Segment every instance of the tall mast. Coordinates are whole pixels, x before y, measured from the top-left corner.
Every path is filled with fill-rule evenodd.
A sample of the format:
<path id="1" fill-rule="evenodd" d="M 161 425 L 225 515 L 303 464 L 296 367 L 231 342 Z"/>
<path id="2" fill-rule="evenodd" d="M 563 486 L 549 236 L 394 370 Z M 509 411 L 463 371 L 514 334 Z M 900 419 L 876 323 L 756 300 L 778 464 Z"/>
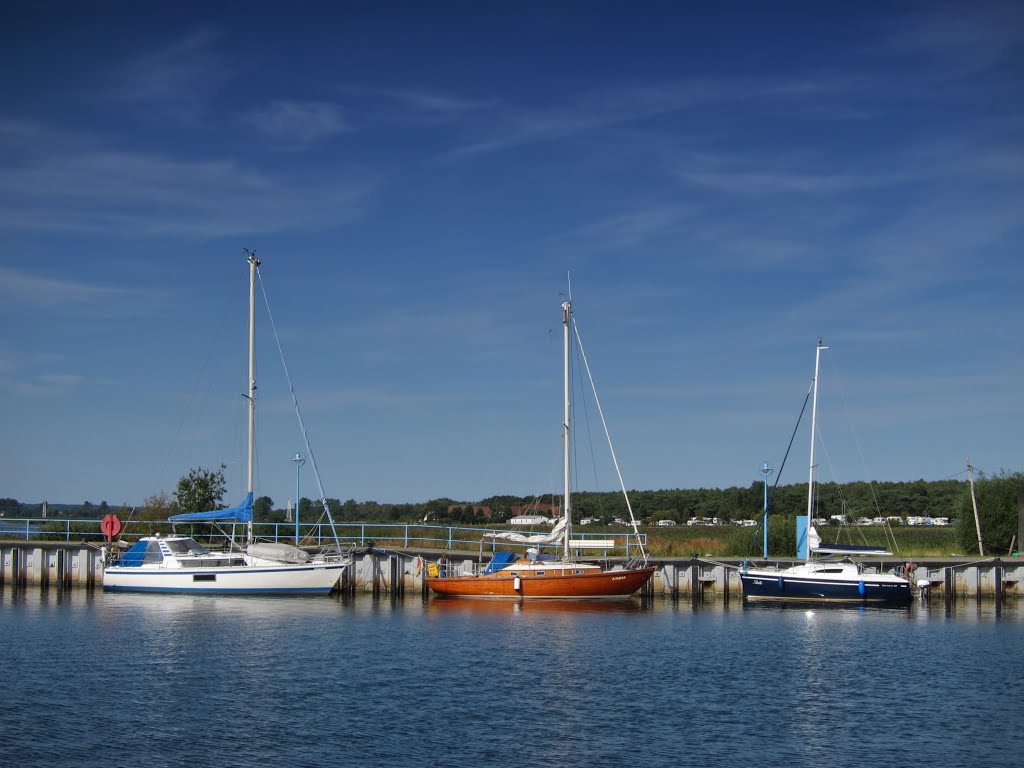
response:
<path id="1" fill-rule="evenodd" d="M 816 415 L 820 352 L 828 347 L 822 345 L 822 339 L 819 338 L 816 350 L 815 369 L 813 385 L 810 450 L 807 513 L 808 546 L 806 560 L 810 559 L 811 555 L 809 531 L 813 523 L 814 489 L 814 484 L 816 425 Z"/>
<path id="2" fill-rule="evenodd" d="M 570 439 L 570 332 L 571 300 L 563 303 L 564 377 L 563 451 L 563 458 L 564 462 L 563 473 L 564 486 L 563 491 L 563 512 L 565 523 L 563 555 L 566 560 L 570 558 L 570 548 L 569 543 L 571 522 Z"/>
<path id="3" fill-rule="evenodd" d="M 247 397 L 248 403 L 248 448 L 247 471 L 247 493 L 253 493 L 254 487 L 254 460 L 256 389 L 255 374 L 255 314 L 256 282 L 257 270 L 260 264 L 254 252 L 247 251 L 250 275 L 249 304 L 249 342 L 248 347 L 249 381 Z M 252 520 L 248 524 L 248 539 L 252 540 Z"/>

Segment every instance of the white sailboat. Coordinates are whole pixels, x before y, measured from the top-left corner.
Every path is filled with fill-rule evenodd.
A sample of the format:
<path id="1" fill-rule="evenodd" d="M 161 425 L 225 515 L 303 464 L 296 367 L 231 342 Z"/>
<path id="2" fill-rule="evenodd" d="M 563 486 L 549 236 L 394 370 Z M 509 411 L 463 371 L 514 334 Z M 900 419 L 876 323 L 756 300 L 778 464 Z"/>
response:
<path id="1" fill-rule="evenodd" d="M 866 573 L 860 563 L 849 559 L 854 555 L 890 555 L 884 548 L 823 543 L 814 526 L 814 485 L 817 400 L 820 354 L 826 348 L 819 339 L 816 352 L 813 388 L 806 534 L 807 542 L 805 562 L 786 568 L 749 568 L 745 563 L 740 573 L 744 600 L 755 601 L 906 604 L 912 600 L 911 580 L 904 572 L 880 573 Z M 819 559 L 829 555 L 843 557 L 839 560 Z"/>
<path id="2" fill-rule="evenodd" d="M 103 584 L 104 590 L 117 591 L 235 594 L 328 594 L 335 588 L 344 569 L 351 561 L 351 556 L 342 550 L 336 536 L 334 550 L 311 555 L 305 550 L 285 544 L 255 542 L 252 531 L 253 503 L 256 393 L 255 370 L 255 286 L 260 262 L 251 252 L 248 256 L 249 272 L 249 356 L 247 496 L 241 504 L 228 509 L 177 515 L 170 518 L 174 523 L 197 522 L 240 522 L 246 524 L 246 547 L 244 551 L 212 552 L 189 536 L 149 536 L 141 538 L 104 568 Z M 330 515 L 325 503 L 325 514 Z"/>

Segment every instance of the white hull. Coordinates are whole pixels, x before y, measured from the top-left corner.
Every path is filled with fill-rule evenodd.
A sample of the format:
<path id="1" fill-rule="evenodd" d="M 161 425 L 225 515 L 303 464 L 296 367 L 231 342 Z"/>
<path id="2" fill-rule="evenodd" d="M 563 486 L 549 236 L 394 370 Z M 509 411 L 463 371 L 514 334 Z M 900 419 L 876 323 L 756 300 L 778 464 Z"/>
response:
<path id="1" fill-rule="evenodd" d="M 345 567 L 345 562 L 301 565 L 206 567 L 187 568 L 139 567 L 108 566 L 104 571 L 103 584 L 104 590 L 119 591 L 167 592 L 225 594 L 327 594 L 334 589 Z"/>

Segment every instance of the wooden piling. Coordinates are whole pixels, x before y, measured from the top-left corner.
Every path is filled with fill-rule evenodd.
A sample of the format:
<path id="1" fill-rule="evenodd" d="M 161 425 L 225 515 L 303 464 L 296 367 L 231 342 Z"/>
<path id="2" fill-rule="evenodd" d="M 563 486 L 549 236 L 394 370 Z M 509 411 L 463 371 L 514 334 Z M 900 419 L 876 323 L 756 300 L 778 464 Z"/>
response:
<path id="1" fill-rule="evenodd" d="M 954 603 L 955 579 L 952 566 L 947 566 L 944 570 L 944 603 L 947 611 L 951 610 Z"/>
<path id="2" fill-rule="evenodd" d="M 994 562 L 995 596 L 995 610 L 997 618 L 1001 615 L 1001 611 L 1003 595 L 1003 577 L 1001 560 L 997 557 Z"/>

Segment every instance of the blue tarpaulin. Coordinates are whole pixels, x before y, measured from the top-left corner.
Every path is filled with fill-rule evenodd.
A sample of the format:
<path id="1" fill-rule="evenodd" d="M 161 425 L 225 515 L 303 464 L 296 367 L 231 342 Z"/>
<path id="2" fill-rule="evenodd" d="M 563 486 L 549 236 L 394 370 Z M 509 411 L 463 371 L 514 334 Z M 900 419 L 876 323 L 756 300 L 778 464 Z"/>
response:
<path id="1" fill-rule="evenodd" d="M 251 491 L 241 504 L 232 508 L 202 512 L 181 514 L 172 516 L 168 519 L 173 522 L 202 521 L 230 521 L 247 522 L 253 520 L 253 495 Z"/>
<path id="2" fill-rule="evenodd" d="M 513 552 L 495 552 L 489 564 L 483 572 L 485 575 L 496 572 L 505 568 L 514 563 L 519 557 Z"/>
<path id="3" fill-rule="evenodd" d="M 132 545 L 130 549 L 123 553 L 116 564 L 121 567 L 140 567 L 144 561 L 148 545 L 148 541 L 139 541 Z"/>

